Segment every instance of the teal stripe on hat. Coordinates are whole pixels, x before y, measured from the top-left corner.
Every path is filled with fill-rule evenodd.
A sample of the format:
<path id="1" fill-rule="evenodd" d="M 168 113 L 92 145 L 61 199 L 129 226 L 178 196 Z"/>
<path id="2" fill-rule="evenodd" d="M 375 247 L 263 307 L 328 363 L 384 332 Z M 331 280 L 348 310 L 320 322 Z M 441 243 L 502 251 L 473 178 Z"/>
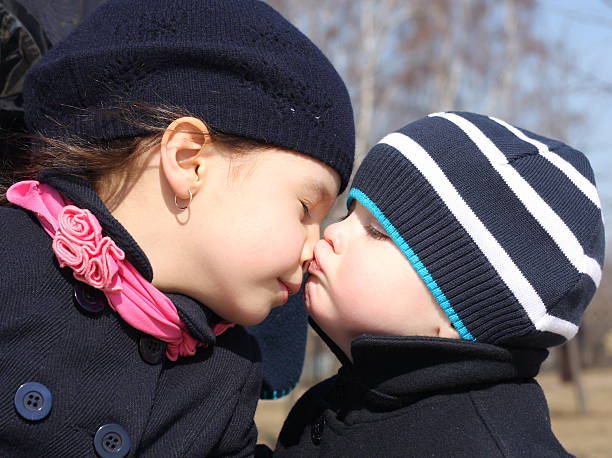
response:
<path id="1" fill-rule="evenodd" d="M 350 208 L 352 201 L 356 200 L 362 204 L 383 226 L 389 236 L 407 258 L 418 274 L 425 283 L 450 320 L 453 325 L 463 339 L 473 341 L 477 340 L 471 334 L 454 310 L 450 303 L 431 275 L 426 267 L 421 261 L 418 256 L 374 202 L 362 191 L 356 188 L 351 188 L 347 200 L 347 208 Z"/>

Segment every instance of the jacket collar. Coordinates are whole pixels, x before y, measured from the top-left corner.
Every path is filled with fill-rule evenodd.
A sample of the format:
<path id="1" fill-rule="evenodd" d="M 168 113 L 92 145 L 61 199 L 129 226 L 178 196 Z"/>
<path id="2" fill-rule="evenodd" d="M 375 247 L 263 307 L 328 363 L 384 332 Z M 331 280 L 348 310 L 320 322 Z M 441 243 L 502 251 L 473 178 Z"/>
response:
<path id="1" fill-rule="evenodd" d="M 428 337 L 403 337 L 363 335 L 352 341 L 353 363 L 344 363 L 339 373 L 338 388 L 344 406 L 365 402 L 371 409 L 394 409 L 436 393 L 463 391 L 481 385 L 532 378 L 538 373 L 540 366 L 548 354 L 547 349 L 509 348 L 469 341 Z"/>
<path id="2" fill-rule="evenodd" d="M 91 184 L 87 181 L 75 176 L 62 174 L 52 170 L 43 170 L 39 175 L 39 181 L 49 184 L 73 202 L 77 207 L 89 209 L 95 215 L 102 227 L 104 235 L 109 236 L 125 253 L 127 258 L 131 263 L 147 281 L 152 282 L 153 272 L 148 258 L 136 242 L 123 226 L 114 218 Z"/>
<path id="3" fill-rule="evenodd" d="M 108 236 L 125 252 L 126 257 L 145 279 L 150 282 L 153 277 L 152 267 L 145 253 L 124 227 L 114 218 L 91 184 L 87 181 L 75 176 L 62 174 L 51 170 L 45 170 L 40 173 L 39 180 L 52 186 L 69 199 L 78 207 L 89 209 L 96 217 L 102 226 L 104 235 Z M 210 346 L 215 343 L 214 327 L 222 319 L 200 303 L 189 297 L 176 294 L 167 294 L 177 309 L 179 315 L 194 338 Z"/>

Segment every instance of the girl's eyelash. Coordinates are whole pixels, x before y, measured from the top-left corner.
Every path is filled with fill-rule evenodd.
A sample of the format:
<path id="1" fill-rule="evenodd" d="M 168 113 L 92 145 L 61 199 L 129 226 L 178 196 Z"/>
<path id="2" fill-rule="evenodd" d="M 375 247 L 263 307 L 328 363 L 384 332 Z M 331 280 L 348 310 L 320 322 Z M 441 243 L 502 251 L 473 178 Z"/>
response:
<path id="1" fill-rule="evenodd" d="M 377 240 L 383 240 L 388 238 L 389 237 L 385 234 L 381 232 L 371 225 L 367 224 L 365 227 L 367 233 L 372 237 Z"/>
<path id="2" fill-rule="evenodd" d="M 301 201 L 300 201 L 302 205 L 304 212 L 304 213 L 306 217 L 310 217 L 310 210 L 308 206 L 305 202 Z"/>

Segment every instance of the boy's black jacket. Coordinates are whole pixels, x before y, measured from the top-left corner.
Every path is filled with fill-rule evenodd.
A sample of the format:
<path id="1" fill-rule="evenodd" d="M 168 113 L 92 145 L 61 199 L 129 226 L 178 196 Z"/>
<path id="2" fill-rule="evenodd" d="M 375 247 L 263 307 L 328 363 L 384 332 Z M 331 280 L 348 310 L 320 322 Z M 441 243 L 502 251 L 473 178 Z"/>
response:
<path id="1" fill-rule="evenodd" d="M 131 444 L 129 456 L 177 457 L 226 456 L 249 456 L 253 454 L 257 434 L 253 419 L 261 384 L 260 351 L 255 339 L 238 325 L 215 338 L 211 328 L 220 319 L 200 304 L 185 296 L 169 295 L 193 336 L 206 343 L 208 347 L 200 347 L 195 355 L 171 362 L 163 357 L 156 365 L 145 362 L 139 351 L 139 344 L 148 337 L 129 326 L 107 306 L 101 313 L 91 314 L 80 308 L 74 296 L 78 283 L 69 269 L 60 269 L 51 246 L 51 239 L 31 213 L 21 209 L 0 207 L 0 394 L 0 457 L 80 457 L 97 456 L 94 447 L 95 434 L 102 425 L 118 424 L 127 431 Z M 153 276 L 146 257 L 128 233 L 113 219 L 90 186 L 76 181 L 56 180 L 51 184 L 78 205 L 92 210 L 105 230 L 126 253 L 129 260 L 146 278 Z M 36 381 L 46 386 L 52 394 L 52 408 L 47 417 L 39 421 L 28 421 L 18 414 L 14 399 L 20 385 Z"/>
<path id="2" fill-rule="evenodd" d="M 475 457 L 551 457 L 570 456 L 558 442 L 551 430 L 548 407 L 543 392 L 533 377 L 548 354 L 546 350 L 507 348 L 465 341 L 424 337 L 380 337 L 364 335 L 352 341 L 353 364 L 334 345 L 330 345 L 343 364 L 337 375 L 316 385 L 300 398 L 285 421 L 274 453 L 274 457 Z"/>

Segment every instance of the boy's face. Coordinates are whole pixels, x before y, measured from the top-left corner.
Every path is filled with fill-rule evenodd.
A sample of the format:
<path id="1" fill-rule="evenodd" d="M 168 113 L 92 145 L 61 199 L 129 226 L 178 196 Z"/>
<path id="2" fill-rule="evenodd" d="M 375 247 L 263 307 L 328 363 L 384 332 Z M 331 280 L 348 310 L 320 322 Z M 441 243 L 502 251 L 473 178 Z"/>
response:
<path id="1" fill-rule="evenodd" d="M 459 337 L 446 316 L 412 266 L 375 217 L 360 202 L 354 201 L 349 215 L 341 221 L 331 225 L 325 230 L 324 238 L 315 245 L 314 258 L 309 267 L 310 276 L 306 284 L 304 297 L 307 310 L 318 324 L 350 358 L 350 343 L 353 338 L 365 333 L 379 335 Z"/>

